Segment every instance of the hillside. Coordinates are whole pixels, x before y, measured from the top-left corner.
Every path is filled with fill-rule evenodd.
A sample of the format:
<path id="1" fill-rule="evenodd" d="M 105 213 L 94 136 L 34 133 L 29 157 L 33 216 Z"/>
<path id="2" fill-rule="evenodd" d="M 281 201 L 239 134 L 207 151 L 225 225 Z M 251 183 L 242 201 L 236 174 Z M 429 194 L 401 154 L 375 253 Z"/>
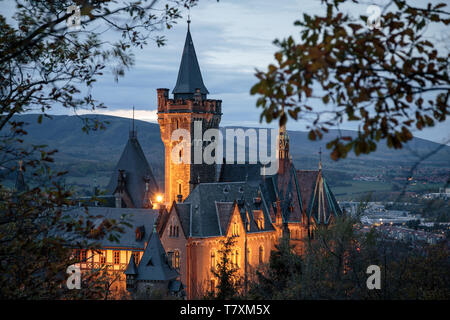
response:
<path id="1" fill-rule="evenodd" d="M 69 170 L 68 181 L 83 187 L 89 187 L 96 183 L 103 185 L 107 183 L 112 169 L 118 159 L 127 140 L 131 123 L 131 119 L 101 115 L 88 117 L 95 117 L 102 121 L 108 121 L 107 129 L 87 134 L 81 131 L 82 121 L 76 116 L 53 116 L 53 120 L 44 118 L 42 124 L 37 124 L 37 114 L 18 116 L 14 119 L 28 123 L 26 129 L 27 133 L 26 142 L 32 144 L 46 144 L 58 150 L 55 161 L 59 169 Z M 326 143 L 338 133 L 332 129 L 326 138 L 318 142 L 308 141 L 307 132 L 295 131 L 289 131 L 291 153 L 295 164 L 298 169 L 316 169 L 318 164 L 318 150 L 322 148 L 324 170 L 329 171 L 331 177 L 335 184 L 346 180 L 350 180 L 356 175 L 376 175 L 389 173 L 393 170 L 405 171 L 419 158 L 410 151 L 412 150 L 420 155 L 424 155 L 440 146 L 436 143 L 415 137 L 405 149 L 399 150 L 390 149 L 382 142 L 375 153 L 356 157 L 352 152 L 347 159 L 332 161 L 329 157 L 329 152 L 326 148 Z M 157 179 L 161 181 L 163 176 L 163 147 L 158 124 L 135 120 L 138 138 Z M 423 162 L 420 167 L 424 170 L 449 172 L 450 166 L 450 147 L 446 146 L 437 153 Z M 343 135 L 356 135 L 355 131 L 342 131 Z"/>

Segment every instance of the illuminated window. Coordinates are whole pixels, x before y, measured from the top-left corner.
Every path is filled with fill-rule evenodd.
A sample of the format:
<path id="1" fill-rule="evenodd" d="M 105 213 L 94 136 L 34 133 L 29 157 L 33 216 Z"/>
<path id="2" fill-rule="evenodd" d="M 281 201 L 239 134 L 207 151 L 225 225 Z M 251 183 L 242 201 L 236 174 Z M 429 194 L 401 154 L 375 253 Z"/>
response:
<path id="1" fill-rule="evenodd" d="M 175 269 L 179 269 L 180 267 L 180 252 L 177 250 L 175 250 L 173 256 L 173 266 Z"/>
<path id="2" fill-rule="evenodd" d="M 139 252 L 133 252 L 134 261 L 137 266 L 139 262 L 139 256 L 140 256 Z"/>
<path id="3" fill-rule="evenodd" d="M 216 265 L 216 262 L 215 253 L 213 249 L 211 252 L 211 268 L 214 269 Z"/>
<path id="4" fill-rule="evenodd" d="M 240 251 L 236 250 L 236 262 L 235 264 L 238 268 L 240 264 L 239 257 L 239 252 Z"/>
<path id="5" fill-rule="evenodd" d="M 113 256 L 113 260 L 114 264 L 120 264 L 120 251 L 114 251 Z"/>
<path id="6" fill-rule="evenodd" d="M 106 262 L 106 251 L 100 251 L 100 262 L 101 264 L 105 264 Z"/>
<path id="7" fill-rule="evenodd" d="M 237 223 L 236 221 L 233 223 L 232 236 L 239 236 L 239 228 Z"/>
<path id="8" fill-rule="evenodd" d="M 211 279 L 213 280 L 210 280 L 210 291 L 213 292 L 215 291 L 215 280 Z"/>
<path id="9" fill-rule="evenodd" d="M 81 260 L 82 262 L 86 262 L 87 258 L 87 250 L 81 250 Z"/>
<path id="10" fill-rule="evenodd" d="M 264 257 L 264 250 L 263 246 L 260 246 L 259 249 L 259 262 L 260 264 L 263 263 Z"/>

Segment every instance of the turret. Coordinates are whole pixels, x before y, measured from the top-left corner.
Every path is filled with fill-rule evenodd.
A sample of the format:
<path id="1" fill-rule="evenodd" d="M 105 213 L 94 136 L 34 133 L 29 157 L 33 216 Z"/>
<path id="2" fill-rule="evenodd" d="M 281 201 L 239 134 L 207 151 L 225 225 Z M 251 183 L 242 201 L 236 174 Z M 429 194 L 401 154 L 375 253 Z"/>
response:
<path id="1" fill-rule="evenodd" d="M 208 90 L 204 84 L 191 35 L 188 20 L 188 28 L 179 70 L 176 84 L 172 92 L 174 98 L 169 98 L 169 90 L 165 88 L 157 89 L 158 111 L 158 122 L 160 126 L 161 138 L 165 146 L 165 203 L 170 205 L 173 201 L 181 202 L 186 198 L 199 182 L 214 182 L 216 174 L 216 164 L 193 163 L 194 151 L 199 151 L 195 147 L 194 139 L 202 139 L 204 132 L 210 128 L 218 128 L 221 118 L 222 111 L 221 100 L 207 99 Z M 178 143 L 171 140 L 173 132 L 180 129 L 184 129 L 183 135 L 187 131 L 191 140 L 186 146 L 187 150 L 175 150 L 180 159 L 190 159 L 181 163 L 172 161 L 172 152 Z M 201 142 L 202 151 L 207 147 L 206 143 Z M 181 157 L 190 153 L 191 157 Z M 197 126 L 200 122 L 202 126 Z"/>

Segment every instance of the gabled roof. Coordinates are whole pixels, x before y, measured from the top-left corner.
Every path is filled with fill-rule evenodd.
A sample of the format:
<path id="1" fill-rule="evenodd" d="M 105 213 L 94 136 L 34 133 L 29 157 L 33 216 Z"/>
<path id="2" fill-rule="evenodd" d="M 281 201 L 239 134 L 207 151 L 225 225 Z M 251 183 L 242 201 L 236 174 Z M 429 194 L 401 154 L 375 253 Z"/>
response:
<path id="1" fill-rule="evenodd" d="M 312 198 L 312 196 L 316 182 L 319 171 L 317 170 L 297 170 L 296 172 L 297 176 L 297 180 L 299 184 L 299 188 L 301 193 L 302 198 L 302 202 L 303 208 L 308 209 L 310 201 Z"/>
<path id="2" fill-rule="evenodd" d="M 313 218 L 316 224 L 329 224 L 331 217 L 341 216 L 342 214 L 341 210 L 334 196 L 325 179 L 322 174 L 321 170 L 319 170 L 314 186 L 310 202 L 307 210 L 307 214 L 310 219 Z"/>
<path id="3" fill-rule="evenodd" d="M 100 207 L 88 207 L 88 213 L 93 217 L 89 218 L 93 221 L 96 217 L 93 227 L 95 228 L 97 224 L 105 219 L 114 220 L 118 222 L 123 221 L 128 223 L 132 226 L 123 225 L 123 232 L 118 234 L 119 242 L 116 242 L 106 236 L 99 240 L 92 240 L 92 242 L 98 243 L 103 248 L 131 249 L 137 249 L 144 250 L 145 246 L 145 237 L 142 239 L 137 239 L 135 229 L 144 227 L 146 235 L 152 230 L 153 226 L 156 221 L 159 214 L 159 210 L 146 209 L 124 208 Z M 63 216 L 74 219 L 88 218 L 84 207 L 69 207 Z M 90 239 L 83 239 L 78 236 L 64 230 L 58 230 L 54 232 L 54 236 L 59 236 L 76 245 L 78 241 L 88 240 Z"/>
<path id="4" fill-rule="evenodd" d="M 176 85 L 172 92 L 175 94 L 194 94 L 196 89 L 200 89 L 200 94 L 205 95 L 209 93 L 203 82 L 202 76 L 196 55 L 193 43 L 190 32 L 189 27 L 188 28 L 183 53 L 180 66 Z"/>
<path id="5" fill-rule="evenodd" d="M 165 251 L 162 245 L 158 234 L 155 228 L 151 234 L 144 252 L 137 269 L 137 280 L 161 281 L 165 281 L 174 280 L 179 276 L 178 272 L 169 265 L 168 259 Z"/>
<path id="6" fill-rule="evenodd" d="M 218 218 L 221 234 L 221 235 L 225 235 L 228 228 L 229 222 L 234 210 L 235 202 L 216 202 L 216 211 Z"/>
<path id="7" fill-rule="evenodd" d="M 151 196 L 159 192 L 159 188 L 153 174 L 150 166 L 147 160 L 136 136 L 137 135 L 131 134 L 129 139 L 119 160 L 110 179 L 107 189 L 111 194 L 114 193 L 118 184 L 118 180 L 119 170 L 124 170 L 126 176 L 125 178 L 126 190 L 135 208 L 140 208 L 144 207 L 144 200 L 146 193 L 146 180 L 149 184 L 149 189 L 148 194 Z"/>
<path id="8" fill-rule="evenodd" d="M 259 182 L 251 181 L 246 182 L 201 183 L 192 191 L 183 204 L 189 204 L 190 208 L 189 212 L 190 216 L 190 231 L 189 235 L 193 237 L 199 237 L 220 236 L 224 234 L 228 228 L 229 219 L 234 209 L 234 203 L 239 204 L 239 211 L 241 215 L 242 221 L 246 221 L 248 212 L 250 219 L 250 232 L 270 231 L 274 230 L 269 215 L 270 213 L 264 199 L 257 203 L 254 201 L 258 196 L 260 190 L 260 186 Z M 263 230 L 258 229 L 254 220 L 253 213 L 254 210 L 262 210 L 266 222 Z"/>
<path id="9" fill-rule="evenodd" d="M 283 221 L 288 222 L 301 222 L 302 215 L 303 209 L 302 199 L 300 189 L 295 169 L 293 165 L 289 165 L 288 170 L 285 175 L 277 175 L 278 181 L 278 191 L 280 198 L 280 203 Z"/>

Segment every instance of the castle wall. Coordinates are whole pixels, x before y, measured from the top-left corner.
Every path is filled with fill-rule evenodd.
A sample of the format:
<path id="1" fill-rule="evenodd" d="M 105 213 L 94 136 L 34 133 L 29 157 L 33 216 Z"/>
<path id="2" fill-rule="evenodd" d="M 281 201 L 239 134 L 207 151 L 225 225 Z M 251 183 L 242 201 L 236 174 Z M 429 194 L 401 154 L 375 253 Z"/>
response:
<path id="1" fill-rule="evenodd" d="M 184 100 L 180 99 L 176 101 L 168 98 L 168 89 L 157 89 L 158 101 L 158 121 L 160 126 L 161 136 L 163 142 L 165 146 L 165 201 L 167 205 L 177 200 L 178 193 L 182 195 L 182 201 L 186 198 L 198 182 L 212 182 L 215 180 L 216 168 L 216 164 L 194 164 L 194 150 L 196 142 L 202 144 L 202 150 L 207 145 L 200 141 L 193 141 L 198 138 L 202 139 L 204 131 L 210 128 L 218 128 L 221 116 L 221 100 L 210 100 L 194 99 Z M 190 133 L 190 139 L 180 153 L 181 148 L 177 148 L 174 153 L 177 162 L 183 163 L 176 163 L 172 161 L 172 152 L 181 141 L 171 141 L 172 133 L 178 129 L 183 129 Z M 194 121 L 202 121 L 202 131 L 200 137 L 194 137 Z M 186 157 L 191 160 L 186 161 Z"/>
<path id="2" fill-rule="evenodd" d="M 218 282 L 211 269 L 216 264 L 219 262 L 221 257 L 219 252 L 222 247 L 221 241 L 226 241 L 225 235 L 220 237 L 200 238 L 189 238 L 187 246 L 188 263 L 187 268 L 187 295 L 189 299 L 200 298 L 218 284 Z M 248 253 L 247 272 L 249 281 L 254 274 L 254 270 L 263 264 L 268 263 L 270 256 L 270 252 L 274 249 L 278 239 L 275 231 L 266 231 L 257 233 L 247 234 L 247 249 Z M 235 241 L 232 251 L 231 259 L 239 268 L 239 275 L 243 281 L 245 273 L 245 235 L 242 229 L 238 236 L 233 237 Z M 262 248 L 262 256 L 260 262 L 260 248 Z"/>

